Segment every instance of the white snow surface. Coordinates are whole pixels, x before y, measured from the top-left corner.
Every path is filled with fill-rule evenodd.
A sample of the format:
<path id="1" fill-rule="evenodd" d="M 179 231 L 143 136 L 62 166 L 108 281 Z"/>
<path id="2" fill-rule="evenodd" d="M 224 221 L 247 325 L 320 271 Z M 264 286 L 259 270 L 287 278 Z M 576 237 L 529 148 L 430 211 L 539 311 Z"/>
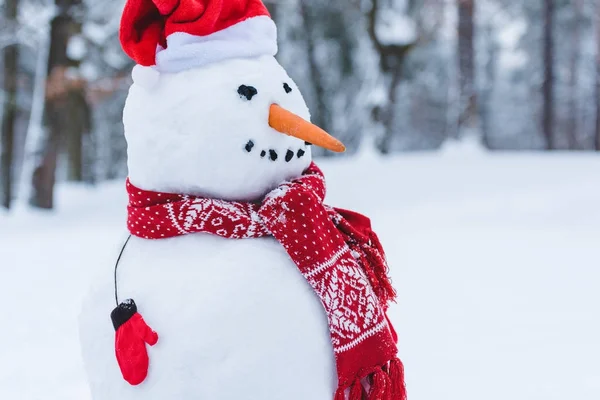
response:
<path id="1" fill-rule="evenodd" d="M 387 251 L 400 301 L 390 312 L 400 337 L 400 354 L 405 364 L 410 400 L 506 400 L 566 399 L 593 400 L 600 398 L 600 306 L 598 245 L 600 241 L 600 189 L 598 182 L 600 157 L 589 155 L 503 155 L 467 154 L 463 157 L 453 154 L 411 155 L 382 160 L 369 155 L 322 164 L 329 181 L 328 204 L 359 210 L 371 217 Z M 125 235 L 125 195 L 123 182 L 114 182 L 95 188 L 67 185 L 59 186 L 56 213 L 46 213 L 18 210 L 10 215 L 0 212 L 0 295 L 2 328 L 0 337 L 0 399 L 89 400 L 90 396 L 79 348 L 77 316 L 90 281 L 99 275 L 110 280 L 114 261 Z M 111 309 L 106 309 L 106 325 L 111 328 L 109 316 Z"/>

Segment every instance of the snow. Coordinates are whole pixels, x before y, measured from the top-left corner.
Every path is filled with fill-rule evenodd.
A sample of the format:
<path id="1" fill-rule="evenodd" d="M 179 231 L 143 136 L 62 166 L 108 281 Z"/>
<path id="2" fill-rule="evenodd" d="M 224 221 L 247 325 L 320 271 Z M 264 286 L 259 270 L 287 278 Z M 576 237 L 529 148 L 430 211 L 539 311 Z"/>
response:
<path id="1" fill-rule="evenodd" d="M 481 136 L 476 133 L 477 132 L 472 130 L 469 132 L 467 131 L 462 139 L 450 139 L 443 143 L 442 147 L 440 148 L 440 152 L 446 156 L 454 156 L 464 158 L 464 157 L 483 156 L 487 155 L 486 149 L 481 142 Z"/>
<path id="2" fill-rule="evenodd" d="M 84 61 L 84 62 L 80 64 L 79 70 L 82 77 L 87 80 L 87 81 L 92 82 L 99 80 L 100 76 L 100 72 L 98 67 L 93 63 Z"/>
<path id="3" fill-rule="evenodd" d="M 148 190 L 166 192 L 180 192 L 229 200 L 251 200 L 259 198 L 283 181 L 300 175 L 310 163 L 311 149 L 303 140 L 286 134 L 274 135 L 274 129 L 269 126 L 271 104 L 276 104 L 306 120 L 310 120 L 310 113 L 299 89 L 274 57 L 266 56 L 258 58 L 229 60 L 177 73 L 161 73 L 154 85 L 141 84 L 137 68 L 134 77 L 138 81 L 131 86 L 123 115 L 125 134 L 128 144 L 128 166 L 132 184 Z M 242 85 L 255 87 L 257 94 L 249 100 L 237 92 Z M 288 149 L 297 154 L 302 149 L 305 155 L 286 162 L 284 158 Z M 269 159 L 272 150 L 278 157 L 278 163 Z M 289 94 L 284 89 L 284 83 L 288 83 L 293 89 Z M 255 145 L 248 150 L 244 148 L 250 141 Z"/>
<path id="4" fill-rule="evenodd" d="M 74 60 L 82 60 L 86 56 L 87 52 L 87 44 L 84 38 L 79 35 L 75 35 L 70 38 L 67 45 L 67 56 Z"/>
<path id="5" fill-rule="evenodd" d="M 321 304 L 306 280 L 299 274 L 281 245 L 269 238 L 250 240 L 233 240 L 207 235 L 190 235 L 154 242 L 132 237 L 118 267 L 118 298 L 134 298 L 143 317 L 160 336 L 158 345 L 150 350 L 151 367 L 146 381 L 135 389 L 125 383 L 114 363 L 114 329 L 106 323 L 107 311 L 115 307 L 112 268 L 94 279 L 94 290 L 85 299 L 80 323 L 83 359 L 95 400 L 157 400 L 181 398 L 232 400 L 246 398 L 250 392 L 257 399 L 285 399 L 292 400 L 325 399 L 335 392 L 334 354 Z M 263 376 L 270 376 L 271 382 L 266 386 Z"/>
<path id="6" fill-rule="evenodd" d="M 407 15 L 397 10 L 391 9 L 387 9 L 380 12 L 376 26 L 376 35 L 379 41 L 384 45 L 406 45 L 415 42 L 417 38 L 417 30 L 415 22 Z"/>
<path id="7" fill-rule="evenodd" d="M 124 69 L 130 62 L 129 58 L 119 49 L 115 47 L 110 47 L 105 49 L 103 53 L 103 57 L 107 64 L 116 69 Z"/>
<path id="8" fill-rule="evenodd" d="M 525 34 L 527 33 L 528 26 L 525 18 L 517 18 L 503 24 L 499 31 L 498 38 L 501 50 L 500 59 L 501 70 L 513 70 L 526 66 L 530 56 L 523 50 L 521 43 Z"/>
<path id="9" fill-rule="evenodd" d="M 106 42 L 110 36 L 114 35 L 114 33 L 118 31 L 118 24 L 121 18 L 113 18 L 108 20 L 114 23 L 101 23 L 87 22 L 83 27 L 83 34 L 86 38 L 99 45 L 106 43 Z"/>
<path id="10" fill-rule="evenodd" d="M 524 154 L 460 156 L 455 152 L 439 154 L 402 156 L 383 160 L 368 155 L 322 163 L 329 180 L 329 203 L 360 211 L 370 215 L 388 253 L 400 299 L 391 312 L 401 339 L 400 352 L 406 367 L 410 400 L 475 400 L 598 399 L 600 395 L 600 348 L 598 243 L 600 239 L 600 188 L 597 183 L 600 158 L 592 155 Z M 0 302 L 5 305 L 2 315 L 3 329 L 0 333 L 0 399 L 90 400 L 79 350 L 76 317 L 89 280 L 103 269 L 109 273 L 125 235 L 125 196 L 122 181 L 94 187 L 63 185 L 58 189 L 58 209 L 54 214 L 18 210 L 12 215 L 0 214 Z"/>
<path id="11" fill-rule="evenodd" d="M 146 67 L 139 65 L 134 65 L 132 72 L 132 78 L 134 83 L 146 89 L 150 89 L 154 88 L 159 81 L 160 77 L 160 73 L 155 69 L 151 67 Z"/>
<path id="12" fill-rule="evenodd" d="M 29 200 L 31 188 L 30 180 L 41 153 L 40 147 L 45 138 L 43 125 L 45 101 L 45 94 L 47 74 L 47 64 L 50 40 L 48 31 L 44 30 L 40 33 L 39 44 L 39 49 L 37 52 L 32 99 L 32 103 L 30 109 L 30 114 L 25 141 L 23 161 L 19 178 L 18 193 L 18 198 Z"/>

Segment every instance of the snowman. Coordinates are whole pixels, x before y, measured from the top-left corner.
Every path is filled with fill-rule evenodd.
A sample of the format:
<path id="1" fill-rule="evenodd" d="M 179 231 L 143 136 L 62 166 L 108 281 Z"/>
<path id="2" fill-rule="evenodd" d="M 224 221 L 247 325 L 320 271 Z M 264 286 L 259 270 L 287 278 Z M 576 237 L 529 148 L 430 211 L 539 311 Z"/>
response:
<path id="1" fill-rule="evenodd" d="M 395 294 L 388 279 L 385 256 L 366 216 L 324 205 L 325 183 L 321 170 L 311 161 L 312 144 L 336 152 L 344 151 L 344 144 L 314 125 L 298 87 L 274 58 L 277 50 L 275 25 L 261 0 L 127 0 L 122 19 L 120 37 L 125 52 L 137 62 L 124 112 L 129 172 L 126 186 L 129 198 L 127 227 L 130 233 L 115 264 L 103 271 L 85 298 L 79 323 L 82 352 L 93 400 L 316 400 L 405 399 L 403 368 L 397 356 L 397 337 L 385 313 Z"/>

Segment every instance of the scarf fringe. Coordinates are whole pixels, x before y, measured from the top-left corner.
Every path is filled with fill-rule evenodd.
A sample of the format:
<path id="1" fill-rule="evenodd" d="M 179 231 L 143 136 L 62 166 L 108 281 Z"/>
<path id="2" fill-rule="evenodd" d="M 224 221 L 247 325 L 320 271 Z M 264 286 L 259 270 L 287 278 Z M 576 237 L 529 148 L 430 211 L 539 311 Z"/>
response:
<path id="1" fill-rule="evenodd" d="M 372 374 L 372 381 L 370 390 L 368 400 L 391 400 L 390 394 L 390 379 L 387 373 L 381 369 Z"/>
<path id="2" fill-rule="evenodd" d="M 352 385 L 349 396 L 349 400 L 363 400 L 363 396 L 365 392 L 361 382 L 360 383 L 360 379 L 357 379 L 353 385 Z"/>
<path id="3" fill-rule="evenodd" d="M 397 357 L 389 362 L 385 367 L 380 368 L 369 376 L 370 388 L 367 394 L 362 384 L 359 378 L 348 388 L 338 388 L 334 400 L 407 400 L 407 396 L 404 377 L 404 368 L 402 363 Z"/>
<path id="4" fill-rule="evenodd" d="M 389 275 L 389 268 L 385 259 L 385 254 L 383 248 L 379 239 L 375 232 L 371 231 L 369 234 L 369 238 L 372 244 L 375 248 L 367 246 L 365 250 L 368 260 L 372 264 L 376 281 L 376 285 L 378 289 L 376 292 L 378 296 L 385 304 L 396 299 L 397 293 L 393 287 Z"/>
<path id="5" fill-rule="evenodd" d="M 336 224 L 343 236 L 346 242 L 353 252 L 354 257 L 358 259 L 377 297 L 386 309 L 389 302 L 395 301 L 397 293 L 392 285 L 389 268 L 386 259 L 384 250 L 376 233 L 371 229 L 370 224 L 367 218 L 359 214 L 346 210 L 336 208 L 329 211 L 332 219 Z"/>
<path id="6" fill-rule="evenodd" d="M 391 400 L 407 400 L 407 395 L 405 382 L 404 367 L 402 363 L 399 358 L 395 358 L 390 362 L 389 369 L 389 374 L 391 385 Z"/>
<path id="7" fill-rule="evenodd" d="M 370 243 L 363 243 L 357 242 L 353 236 L 344 233 L 345 239 L 349 246 L 359 258 L 360 263 L 372 287 L 375 294 L 381 303 L 386 307 L 388 303 L 394 301 L 398 295 L 392 285 L 389 275 L 389 268 L 386 262 L 383 250 L 376 233 L 372 231 L 368 234 Z"/>

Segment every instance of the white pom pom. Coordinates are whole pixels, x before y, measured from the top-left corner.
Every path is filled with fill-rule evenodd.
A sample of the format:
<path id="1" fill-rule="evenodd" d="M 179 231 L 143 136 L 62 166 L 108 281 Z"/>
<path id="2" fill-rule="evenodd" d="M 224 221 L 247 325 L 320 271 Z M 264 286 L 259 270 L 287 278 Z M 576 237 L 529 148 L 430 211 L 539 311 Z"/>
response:
<path id="1" fill-rule="evenodd" d="M 157 84 L 160 77 L 160 73 L 151 67 L 146 67 L 139 65 L 135 65 L 132 71 L 132 78 L 134 83 L 143 87 L 147 89 L 151 89 Z"/>

